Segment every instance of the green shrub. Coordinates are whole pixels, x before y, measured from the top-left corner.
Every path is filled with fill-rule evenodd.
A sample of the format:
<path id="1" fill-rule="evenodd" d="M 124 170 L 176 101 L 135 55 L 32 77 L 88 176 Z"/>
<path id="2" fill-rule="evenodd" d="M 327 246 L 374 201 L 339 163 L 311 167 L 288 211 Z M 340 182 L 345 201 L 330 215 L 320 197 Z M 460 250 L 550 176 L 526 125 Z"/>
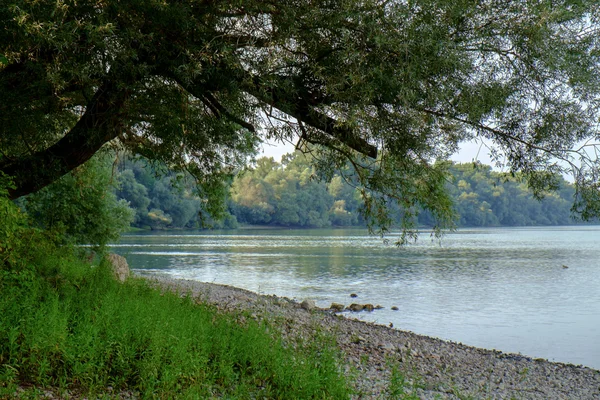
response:
<path id="1" fill-rule="evenodd" d="M 22 232 L 25 224 L 25 219 L 20 209 L 17 207 L 7 198 L 8 190 L 11 186 L 10 180 L 5 176 L 0 173 L 0 221 L 3 221 L 0 224 L 0 266 L 17 262 L 13 255 L 20 249 L 23 238 Z"/>
<path id="2" fill-rule="evenodd" d="M 70 246 L 59 247 L 40 230 L 27 227 L 18 208 L 0 196 L 0 206 L 6 223 L 2 227 L 3 264 L 0 270 L 0 398 L 14 395 L 18 385 L 34 388 L 33 399 L 40 388 L 48 387 L 90 396 L 107 395 L 109 386 L 117 398 L 122 391 L 134 391 L 144 398 L 260 398 L 277 399 L 348 398 L 349 391 L 340 373 L 336 356 L 331 347 L 320 342 L 307 342 L 305 347 L 290 349 L 283 345 L 274 327 L 247 319 L 240 324 L 238 316 L 219 313 L 216 309 L 175 293 L 162 293 L 141 279 L 131 279 L 123 285 L 113 279 L 107 265 L 101 264 L 93 267 L 77 258 Z M 33 237 L 34 241 L 25 246 L 21 244 Z"/>
<path id="3" fill-rule="evenodd" d="M 86 163 L 47 187 L 27 197 L 25 201 L 25 207 L 35 226 L 53 233 L 54 237 L 62 244 L 91 244 L 97 249 L 103 249 L 106 244 L 119 238 L 120 233 L 129 228 L 130 223 L 134 217 L 134 211 L 130 209 L 126 201 L 117 199 L 112 189 L 112 178 L 111 161 L 107 154 L 101 154 L 94 157 Z"/>

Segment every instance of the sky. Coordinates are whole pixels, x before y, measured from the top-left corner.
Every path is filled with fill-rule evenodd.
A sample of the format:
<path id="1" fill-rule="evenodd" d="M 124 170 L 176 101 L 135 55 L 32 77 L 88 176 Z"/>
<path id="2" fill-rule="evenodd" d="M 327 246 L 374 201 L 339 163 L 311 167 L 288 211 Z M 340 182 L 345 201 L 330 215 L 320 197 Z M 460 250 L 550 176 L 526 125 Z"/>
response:
<path id="1" fill-rule="evenodd" d="M 473 162 L 475 160 L 487 165 L 491 165 L 492 163 L 488 153 L 489 153 L 485 146 L 481 146 L 481 144 L 472 142 L 465 142 L 460 144 L 460 150 L 450 158 L 453 161 L 462 163 Z M 263 156 L 272 157 L 279 162 L 282 155 L 294 152 L 294 144 L 283 144 L 279 143 L 275 144 L 271 142 L 265 142 L 262 146 L 262 151 L 259 155 L 259 158 Z"/>
<path id="2" fill-rule="evenodd" d="M 470 142 L 464 142 L 459 145 L 460 149 L 450 159 L 455 162 L 462 163 L 469 163 L 474 161 L 478 161 L 482 164 L 492 166 L 492 169 L 499 172 L 506 171 L 495 166 L 495 164 L 491 159 L 488 149 L 480 143 Z M 275 144 L 271 143 L 264 143 L 262 147 L 262 152 L 257 156 L 260 157 L 264 156 L 273 157 L 276 161 L 280 163 L 282 155 L 293 152 L 295 145 L 291 144 L 287 144 L 283 145 L 279 143 Z M 567 173 L 563 173 L 563 178 L 569 182 L 573 182 L 574 180 L 573 175 Z"/>

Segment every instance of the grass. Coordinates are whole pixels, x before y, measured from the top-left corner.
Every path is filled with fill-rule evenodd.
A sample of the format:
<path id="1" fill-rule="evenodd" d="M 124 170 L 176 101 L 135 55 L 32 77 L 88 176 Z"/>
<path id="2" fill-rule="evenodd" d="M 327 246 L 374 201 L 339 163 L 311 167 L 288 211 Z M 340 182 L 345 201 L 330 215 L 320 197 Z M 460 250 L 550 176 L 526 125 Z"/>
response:
<path id="1" fill-rule="evenodd" d="M 387 366 L 390 371 L 390 377 L 384 392 L 381 397 L 382 399 L 407 400 L 417 400 L 420 398 L 415 391 L 419 388 L 423 388 L 419 381 L 418 375 L 414 375 L 413 380 L 408 380 L 403 372 L 402 373 L 399 363 L 390 359 L 387 362 Z"/>
<path id="2" fill-rule="evenodd" d="M 55 391 L 94 397 L 109 397 L 123 391 L 133 391 L 142 398 L 315 399 L 344 399 L 350 397 L 350 389 L 340 371 L 338 355 L 332 344 L 313 341 L 292 349 L 284 346 L 274 327 L 248 319 L 241 325 L 235 315 L 224 315 L 211 306 L 198 304 L 192 299 L 153 289 L 143 280 L 133 279 L 122 285 L 113 280 L 106 264 L 91 267 L 66 251 L 58 250 L 30 257 L 26 266 L 12 267 L 0 264 L 0 398 L 14 397 L 18 387 L 30 387 L 20 397 L 33 398 L 44 388 L 51 388 Z"/>

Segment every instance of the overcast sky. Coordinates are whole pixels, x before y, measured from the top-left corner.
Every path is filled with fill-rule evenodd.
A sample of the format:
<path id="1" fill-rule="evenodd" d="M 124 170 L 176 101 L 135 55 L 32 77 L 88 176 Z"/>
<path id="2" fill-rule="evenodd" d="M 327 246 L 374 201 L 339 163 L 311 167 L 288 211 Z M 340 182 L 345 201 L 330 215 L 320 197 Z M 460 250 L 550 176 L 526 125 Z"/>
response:
<path id="1" fill-rule="evenodd" d="M 491 165 L 492 163 L 488 153 L 488 149 L 484 146 L 479 145 L 481 144 L 470 142 L 460 144 L 460 151 L 450 158 L 451 160 L 462 163 L 471 162 L 475 160 L 487 165 Z M 264 143 L 262 147 L 262 152 L 259 157 L 263 156 L 272 157 L 278 162 L 281 160 L 281 156 L 288 153 L 292 153 L 294 150 L 294 145 L 288 144 L 283 145 L 279 143 L 275 145 L 271 143 Z"/>

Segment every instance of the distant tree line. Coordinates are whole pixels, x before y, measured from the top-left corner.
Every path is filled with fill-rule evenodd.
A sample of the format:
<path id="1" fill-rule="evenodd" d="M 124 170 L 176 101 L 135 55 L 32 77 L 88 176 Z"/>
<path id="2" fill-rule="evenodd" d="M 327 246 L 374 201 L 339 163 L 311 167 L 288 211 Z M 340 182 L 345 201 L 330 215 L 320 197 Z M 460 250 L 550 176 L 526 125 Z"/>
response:
<path id="1" fill-rule="evenodd" d="M 454 180 L 449 184 L 458 217 L 457 225 L 474 227 L 497 226 L 567 225 L 575 223 L 571 213 L 571 207 L 575 192 L 573 186 L 562 178 L 559 179 L 559 189 L 555 192 L 546 193 L 541 201 L 535 198 L 525 182 L 517 177 L 510 177 L 505 174 L 493 171 L 491 167 L 486 165 L 469 163 L 465 164 L 454 164 L 449 168 Z M 427 214 L 423 213 L 420 218 L 421 223 L 428 224 Z"/>
<path id="2" fill-rule="evenodd" d="M 132 226 L 147 229 L 187 229 L 211 226 L 218 228 L 237 228 L 241 224 L 303 228 L 365 226 L 360 212 L 363 202 L 358 190 L 340 174 L 335 174 L 327 182 L 316 178 L 314 168 L 302 153 L 286 154 L 279 163 L 268 157 L 259 158 L 254 166 L 239 173 L 230 184 L 230 190 L 227 202 L 227 211 L 223 220 L 215 221 L 199 213 L 201 209 L 201 199 L 194 194 L 195 186 L 190 177 L 183 174 L 160 169 L 142 160 L 126 159 L 119 163 L 117 197 L 128 201 L 135 214 Z M 452 178 L 448 183 L 455 205 L 458 226 L 482 227 L 493 226 L 560 225 L 573 223 L 570 209 L 574 193 L 572 185 L 562 179 L 558 191 L 546 194 L 543 200 L 537 200 L 524 182 L 517 177 L 508 177 L 486 165 L 464 164 L 451 164 L 449 168 Z M 431 215 L 425 211 L 418 214 L 418 224 L 428 226 L 434 223 Z M 403 211 L 397 208 L 393 213 L 394 218 L 399 221 Z"/>

